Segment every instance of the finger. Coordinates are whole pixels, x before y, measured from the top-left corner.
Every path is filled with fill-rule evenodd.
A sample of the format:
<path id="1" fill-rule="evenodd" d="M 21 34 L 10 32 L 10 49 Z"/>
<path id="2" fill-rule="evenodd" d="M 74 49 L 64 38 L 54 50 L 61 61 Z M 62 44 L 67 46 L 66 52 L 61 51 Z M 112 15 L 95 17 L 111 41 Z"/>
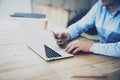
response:
<path id="1" fill-rule="evenodd" d="M 80 48 L 77 48 L 73 50 L 72 54 L 75 54 L 81 50 Z"/>
<path id="2" fill-rule="evenodd" d="M 57 39 L 57 44 L 62 44 L 62 41 L 58 40 Z"/>
<path id="3" fill-rule="evenodd" d="M 63 40 L 57 40 L 57 43 L 58 45 L 65 44 L 65 41 Z"/>
<path id="4" fill-rule="evenodd" d="M 66 50 L 66 52 L 71 53 L 72 53 L 72 52 L 75 48 L 75 47 L 71 45 L 72 46 L 69 46 Z"/>
<path id="5" fill-rule="evenodd" d="M 68 49 L 69 49 L 71 45 L 70 43 L 65 49 L 66 53 Z"/>
<path id="6" fill-rule="evenodd" d="M 58 33 L 55 35 L 59 38 L 62 38 L 63 34 L 62 33 Z"/>
<path id="7" fill-rule="evenodd" d="M 65 50 L 66 52 L 73 44 L 73 42 L 72 42 L 69 44 L 68 45 Z"/>

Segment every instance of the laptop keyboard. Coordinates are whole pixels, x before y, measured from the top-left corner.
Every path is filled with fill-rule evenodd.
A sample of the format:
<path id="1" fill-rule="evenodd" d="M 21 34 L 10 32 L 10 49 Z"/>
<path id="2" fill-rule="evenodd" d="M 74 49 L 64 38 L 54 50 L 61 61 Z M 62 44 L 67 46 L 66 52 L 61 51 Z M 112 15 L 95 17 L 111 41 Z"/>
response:
<path id="1" fill-rule="evenodd" d="M 62 56 L 50 48 L 46 45 L 44 45 L 45 49 L 46 56 L 49 58 L 59 57 L 63 57 Z"/>

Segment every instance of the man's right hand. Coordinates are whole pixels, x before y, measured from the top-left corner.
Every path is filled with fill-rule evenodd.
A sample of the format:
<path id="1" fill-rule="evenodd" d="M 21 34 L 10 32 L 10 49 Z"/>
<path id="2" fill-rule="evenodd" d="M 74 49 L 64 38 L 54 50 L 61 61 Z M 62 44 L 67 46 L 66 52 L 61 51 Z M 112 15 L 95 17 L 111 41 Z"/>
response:
<path id="1" fill-rule="evenodd" d="M 70 37 L 69 33 L 65 32 L 59 32 L 61 33 L 56 33 L 56 37 L 57 35 L 59 39 L 56 39 L 56 43 L 59 45 L 63 45 L 67 43 L 70 39 Z"/>

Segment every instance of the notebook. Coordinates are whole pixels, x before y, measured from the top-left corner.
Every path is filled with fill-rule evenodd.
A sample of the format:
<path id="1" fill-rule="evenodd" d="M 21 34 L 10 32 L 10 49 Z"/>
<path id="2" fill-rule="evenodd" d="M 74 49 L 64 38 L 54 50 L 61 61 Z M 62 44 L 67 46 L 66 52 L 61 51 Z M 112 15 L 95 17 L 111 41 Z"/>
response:
<path id="1" fill-rule="evenodd" d="M 40 57 L 46 61 L 56 60 L 66 58 L 72 57 L 75 55 L 69 54 L 70 53 L 65 52 L 64 48 L 62 48 L 58 45 L 57 45 L 55 40 L 53 36 L 53 33 L 49 30 L 41 30 L 40 27 L 36 26 L 25 26 L 24 24 L 23 30 L 25 35 L 26 43 L 29 49 L 31 50 Z"/>

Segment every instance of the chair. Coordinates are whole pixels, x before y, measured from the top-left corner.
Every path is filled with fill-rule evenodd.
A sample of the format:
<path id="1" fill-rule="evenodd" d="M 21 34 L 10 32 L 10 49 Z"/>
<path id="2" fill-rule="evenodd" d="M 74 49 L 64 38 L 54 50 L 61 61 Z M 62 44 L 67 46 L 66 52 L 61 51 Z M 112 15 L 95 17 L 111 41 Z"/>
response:
<path id="1" fill-rule="evenodd" d="M 69 16 L 69 12 L 67 10 L 59 8 L 53 6 L 45 5 L 35 5 L 33 8 L 33 13 L 36 13 L 45 14 L 47 19 L 48 19 L 48 25 L 49 29 L 51 27 L 62 27 L 67 28 L 68 20 Z"/>

